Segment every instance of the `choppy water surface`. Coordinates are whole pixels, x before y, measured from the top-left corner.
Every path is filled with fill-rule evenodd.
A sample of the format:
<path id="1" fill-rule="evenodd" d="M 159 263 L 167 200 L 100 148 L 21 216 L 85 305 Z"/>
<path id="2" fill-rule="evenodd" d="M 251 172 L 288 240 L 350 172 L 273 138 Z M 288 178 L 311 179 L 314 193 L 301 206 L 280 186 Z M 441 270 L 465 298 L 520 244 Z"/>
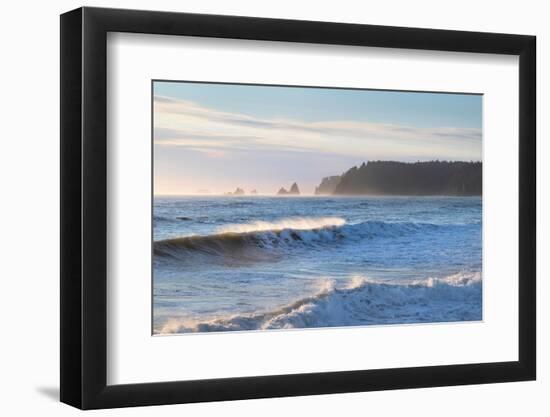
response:
<path id="1" fill-rule="evenodd" d="M 253 330 L 380 324 L 481 320 L 482 205 L 480 197 L 253 197 L 156 197 L 154 203 L 154 333 L 169 333 L 205 331 Z"/>

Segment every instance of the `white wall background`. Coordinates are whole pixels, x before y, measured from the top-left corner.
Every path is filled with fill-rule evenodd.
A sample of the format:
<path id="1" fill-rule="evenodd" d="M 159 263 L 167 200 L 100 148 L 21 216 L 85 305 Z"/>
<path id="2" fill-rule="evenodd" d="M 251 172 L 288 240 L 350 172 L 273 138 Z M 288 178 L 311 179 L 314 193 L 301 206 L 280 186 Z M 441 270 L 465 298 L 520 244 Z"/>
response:
<path id="1" fill-rule="evenodd" d="M 0 347 L 0 410 L 3 415 L 75 415 L 78 411 L 58 402 L 59 274 L 59 167 L 59 14 L 82 5 L 79 1 L 61 0 L 54 3 L 33 1 L 7 3 L 3 5 L 0 25 L 2 61 L 0 65 L 2 85 L 0 96 L 2 128 L 0 139 L 0 179 L 3 199 L 0 205 L 1 258 L 0 313 L 2 340 Z M 450 416 L 487 415 L 518 415 L 541 416 L 549 414 L 550 370 L 549 359 L 550 328 L 546 320 L 550 314 L 550 286 L 547 280 L 550 270 L 550 263 L 544 258 L 550 249 L 550 223 L 540 213 L 550 210 L 550 192 L 542 190 L 550 178 L 550 168 L 542 162 L 550 160 L 550 154 L 542 139 L 548 132 L 548 123 L 543 117 L 550 84 L 543 74 L 548 71 L 550 34 L 544 2 L 531 0 L 509 2 L 465 0 L 449 2 L 423 0 L 374 2 L 360 1 L 315 1 L 281 0 L 266 2 L 250 0 L 195 0 L 181 1 L 157 0 L 89 1 L 85 5 L 100 6 L 334 21 L 388 25 L 533 34 L 538 36 L 539 240 L 538 310 L 539 350 L 538 381 L 534 382 L 291 398 L 99 411 L 94 415 L 192 415 L 203 416 L 310 415 L 331 416 L 339 414 Z"/>

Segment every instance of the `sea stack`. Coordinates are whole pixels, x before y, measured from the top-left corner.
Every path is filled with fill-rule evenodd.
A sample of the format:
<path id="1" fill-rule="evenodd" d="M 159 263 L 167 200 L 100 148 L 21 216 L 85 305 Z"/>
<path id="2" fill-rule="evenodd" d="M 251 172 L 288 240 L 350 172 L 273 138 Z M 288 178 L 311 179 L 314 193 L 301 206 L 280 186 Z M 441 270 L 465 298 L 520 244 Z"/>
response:
<path id="1" fill-rule="evenodd" d="M 298 186 L 296 182 L 294 182 L 290 188 L 289 192 L 286 188 L 282 187 L 281 187 L 277 193 L 277 195 L 300 195 L 299 187 Z"/>
<path id="2" fill-rule="evenodd" d="M 245 191 L 239 187 L 238 186 L 234 192 L 229 192 L 224 195 L 227 195 L 240 196 L 245 195 Z"/>

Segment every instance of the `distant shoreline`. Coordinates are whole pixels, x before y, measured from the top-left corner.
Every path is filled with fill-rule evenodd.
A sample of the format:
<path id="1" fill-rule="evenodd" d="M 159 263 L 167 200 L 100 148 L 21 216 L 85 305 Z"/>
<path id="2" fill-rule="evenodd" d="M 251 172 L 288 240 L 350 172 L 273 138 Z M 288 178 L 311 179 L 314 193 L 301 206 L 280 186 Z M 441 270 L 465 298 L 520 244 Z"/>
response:
<path id="1" fill-rule="evenodd" d="M 207 188 L 197 188 L 197 192 L 186 194 L 157 194 L 165 196 L 171 195 L 243 197 L 267 196 L 288 197 L 329 196 L 407 196 L 411 197 L 434 196 L 482 196 L 482 162 L 472 161 L 434 161 L 416 162 L 382 161 L 376 160 L 365 162 L 358 166 L 353 166 L 342 174 L 323 177 L 313 194 L 301 194 L 298 182 L 293 182 L 290 188 L 280 187 L 278 191 L 272 194 L 264 194 L 257 192 L 258 188 L 268 189 L 268 187 L 249 188 L 253 191 L 245 192 L 246 187 L 238 186 L 233 191 L 209 194 Z"/>

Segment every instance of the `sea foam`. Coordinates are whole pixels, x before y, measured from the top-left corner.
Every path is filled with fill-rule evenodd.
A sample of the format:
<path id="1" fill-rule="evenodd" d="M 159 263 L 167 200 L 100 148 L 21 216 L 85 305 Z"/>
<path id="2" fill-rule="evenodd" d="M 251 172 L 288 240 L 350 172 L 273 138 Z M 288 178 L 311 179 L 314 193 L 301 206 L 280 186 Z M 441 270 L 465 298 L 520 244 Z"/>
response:
<path id="1" fill-rule="evenodd" d="M 242 224 L 231 224 L 218 228 L 218 233 L 245 233 L 267 231 L 278 231 L 286 229 L 301 230 L 310 230 L 336 226 L 341 226 L 347 223 L 345 219 L 338 217 L 290 217 L 271 222 L 263 221 L 258 221 Z"/>
<path id="2" fill-rule="evenodd" d="M 333 327 L 381 324 L 469 321 L 481 320 L 482 282 L 480 272 L 463 272 L 440 278 L 431 277 L 406 283 L 391 283 L 372 280 L 362 276 L 354 276 L 342 284 L 329 279 L 320 279 L 318 292 L 273 310 L 214 318 L 206 320 L 188 320 L 170 319 L 154 332 L 158 334 L 182 333 L 304 328 L 315 327 Z"/>

